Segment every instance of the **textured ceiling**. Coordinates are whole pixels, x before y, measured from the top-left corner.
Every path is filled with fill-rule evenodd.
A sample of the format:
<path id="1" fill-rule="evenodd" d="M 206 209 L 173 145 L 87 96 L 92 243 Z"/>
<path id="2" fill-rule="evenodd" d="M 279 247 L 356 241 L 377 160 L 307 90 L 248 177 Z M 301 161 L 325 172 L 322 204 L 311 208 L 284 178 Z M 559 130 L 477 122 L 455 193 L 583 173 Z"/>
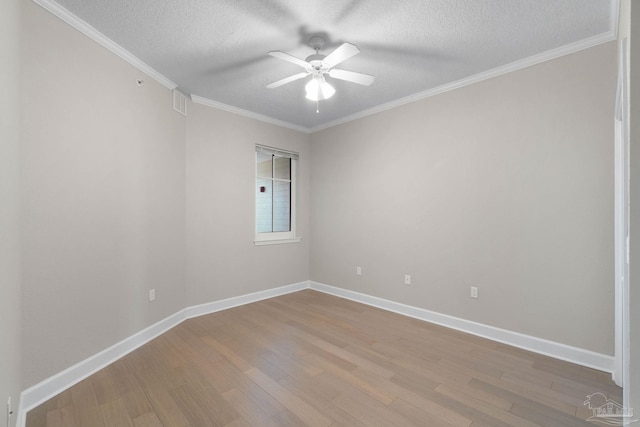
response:
<path id="1" fill-rule="evenodd" d="M 250 114 L 263 116 L 299 128 L 314 130 L 406 100 L 465 79 L 535 58 L 544 58 L 549 52 L 564 53 L 615 38 L 618 0 L 402 0 L 395 2 L 379 0 L 123 0 L 56 0 L 58 4 L 143 62 L 197 100 Z M 304 98 L 305 78 L 275 89 L 267 89 L 265 85 L 301 71 L 296 65 L 268 56 L 268 51 L 281 50 L 303 59 L 314 52 L 308 45 L 309 38 L 319 33 L 326 38 L 325 55 L 345 41 L 358 45 L 362 52 L 340 64 L 338 68 L 375 75 L 375 82 L 368 87 L 337 80 L 331 81 L 337 91 L 333 98 L 320 102 L 320 112 L 316 114 L 316 104 Z M 53 0 L 35 0 L 42 4 Z"/>

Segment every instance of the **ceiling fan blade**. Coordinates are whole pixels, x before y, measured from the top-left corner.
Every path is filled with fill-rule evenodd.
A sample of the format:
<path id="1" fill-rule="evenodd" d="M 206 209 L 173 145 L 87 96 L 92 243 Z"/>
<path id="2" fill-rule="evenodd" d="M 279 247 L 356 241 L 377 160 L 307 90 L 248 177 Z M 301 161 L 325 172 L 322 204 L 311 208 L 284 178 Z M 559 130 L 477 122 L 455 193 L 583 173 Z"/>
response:
<path id="1" fill-rule="evenodd" d="M 331 69 L 328 74 L 333 78 L 347 81 L 363 85 L 368 86 L 374 82 L 374 76 L 366 74 L 349 71 L 337 69 Z"/>
<path id="2" fill-rule="evenodd" d="M 326 68 L 331 68 L 338 64 L 355 55 L 360 52 L 356 45 L 346 42 L 345 42 L 331 53 L 327 56 L 321 61 L 328 67 Z"/>
<path id="3" fill-rule="evenodd" d="M 270 84 L 265 87 L 270 88 L 275 88 L 296 80 L 306 77 L 309 73 L 305 72 L 302 72 L 280 80 Z"/>
<path id="4" fill-rule="evenodd" d="M 300 66 L 306 69 L 311 66 L 309 63 L 303 60 L 281 51 L 272 51 L 268 53 L 269 55 L 277 58 L 282 59 Z"/>

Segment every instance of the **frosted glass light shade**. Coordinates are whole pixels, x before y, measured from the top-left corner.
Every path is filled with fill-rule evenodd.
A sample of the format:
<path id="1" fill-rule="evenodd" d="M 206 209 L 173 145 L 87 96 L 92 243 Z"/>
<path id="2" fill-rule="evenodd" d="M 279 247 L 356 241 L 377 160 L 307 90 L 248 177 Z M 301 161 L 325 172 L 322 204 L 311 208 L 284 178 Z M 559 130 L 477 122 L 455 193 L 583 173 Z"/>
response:
<path id="1" fill-rule="evenodd" d="M 324 79 L 324 77 L 313 77 L 307 84 L 305 87 L 306 93 L 306 98 L 313 101 L 316 101 L 328 99 L 335 94 L 335 89 L 328 83 Z"/>

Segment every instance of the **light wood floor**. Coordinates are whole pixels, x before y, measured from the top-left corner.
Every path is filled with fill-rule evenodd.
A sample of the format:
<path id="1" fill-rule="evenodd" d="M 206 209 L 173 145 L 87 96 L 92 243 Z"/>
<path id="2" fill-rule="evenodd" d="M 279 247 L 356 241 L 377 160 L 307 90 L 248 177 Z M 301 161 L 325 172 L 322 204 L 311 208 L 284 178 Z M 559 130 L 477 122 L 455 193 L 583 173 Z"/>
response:
<path id="1" fill-rule="evenodd" d="M 612 383 L 609 374 L 571 364 L 310 290 L 299 292 L 188 320 L 28 413 L 27 427 L 51 426 L 104 427 L 125 426 L 395 426 L 593 426 L 587 419 L 593 413 L 582 405 L 588 394 L 600 392 L 621 403 L 621 390 Z"/>

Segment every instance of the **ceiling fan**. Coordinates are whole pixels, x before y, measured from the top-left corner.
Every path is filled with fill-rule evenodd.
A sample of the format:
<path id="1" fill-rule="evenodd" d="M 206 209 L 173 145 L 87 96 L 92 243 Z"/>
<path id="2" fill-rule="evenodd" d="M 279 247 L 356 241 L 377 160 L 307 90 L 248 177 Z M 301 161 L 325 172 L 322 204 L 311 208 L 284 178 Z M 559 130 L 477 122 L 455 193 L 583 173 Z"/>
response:
<path id="1" fill-rule="evenodd" d="M 335 66 L 361 52 L 355 45 L 345 42 L 327 56 L 317 53 L 325 46 L 325 39 L 320 36 L 314 36 L 309 40 L 309 44 L 317 52 L 303 60 L 281 51 L 272 51 L 267 54 L 271 56 L 288 61 L 302 67 L 305 71 L 288 77 L 267 85 L 267 88 L 275 88 L 311 75 L 311 80 L 305 85 L 306 98 L 316 102 L 330 98 L 335 93 L 335 89 L 324 79 L 326 75 L 333 78 L 368 86 L 374 82 L 374 76 L 366 74 L 343 70 L 334 68 Z"/>

